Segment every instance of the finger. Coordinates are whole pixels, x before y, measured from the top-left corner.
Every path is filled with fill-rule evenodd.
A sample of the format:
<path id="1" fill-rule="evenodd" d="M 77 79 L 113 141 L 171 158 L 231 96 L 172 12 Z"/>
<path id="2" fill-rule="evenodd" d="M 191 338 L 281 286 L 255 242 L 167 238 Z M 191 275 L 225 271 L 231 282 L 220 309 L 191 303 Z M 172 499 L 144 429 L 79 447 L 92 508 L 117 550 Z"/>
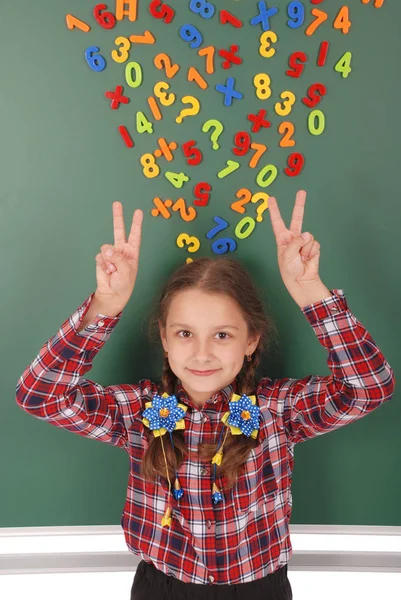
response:
<path id="1" fill-rule="evenodd" d="M 105 244 L 101 248 L 101 255 L 105 269 L 108 273 L 112 272 L 116 270 L 115 264 L 116 258 L 118 254 L 112 245 Z M 113 251 L 111 255 L 108 254 L 109 251 Z"/>
<path id="2" fill-rule="evenodd" d="M 276 198 L 272 196 L 269 196 L 268 201 L 268 208 L 272 225 L 273 230 L 277 243 L 281 235 L 287 231 L 285 224 L 281 216 L 277 203 Z"/>
<path id="3" fill-rule="evenodd" d="M 139 255 L 139 251 L 141 242 L 141 231 L 143 219 L 143 211 L 140 209 L 135 209 L 133 216 L 132 224 L 129 236 L 128 241 L 135 251 L 136 255 Z"/>
<path id="4" fill-rule="evenodd" d="M 305 257 L 307 259 L 310 255 L 313 244 L 315 240 L 314 241 L 314 237 L 310 232 L 306 232 L 301 236 L 308 235 L 308 240 L 306 244 L 301 248 L 301 256 L 304 260 Z"/>
<path id="5" fill-rule="evenodd" d="M 320 244 L 316 241 L 314 241 L 311 247 L 310 251 L 307 256 L 302 256 L 302 259 L 305 263 L 305 261 L 309 261 L 315 257 L 316 255 L 320 253 Z"/>
<path id="6" fill-rule="evenodd" d="M 109 274 L 115 270 L 115 269 L 114 265 L 112 265 L 105 260 L 101 253 L 99 253 L 95 258 L 97 267 L 102 273 L 106 273 Z"/>
<path id="7" fill-rule="evenodd" d="M 304 213 L 304 209 L 306 198 L 306 192 L 303 190 L 299 190 L 296 194 L 295 204 L 293 209 L 292 218 L 290 226 L 290 231 L 297 236 L 301 234 Z"/>
<path id="8" fill-rule="evenodd" d="M 115 201 L 113 204 L 113 219 L 114 239 L 114 243 L 117 247 L 123 245 L 126 241 L 125 224 L 124 226 L 123 208 L 121 202 Z"/>

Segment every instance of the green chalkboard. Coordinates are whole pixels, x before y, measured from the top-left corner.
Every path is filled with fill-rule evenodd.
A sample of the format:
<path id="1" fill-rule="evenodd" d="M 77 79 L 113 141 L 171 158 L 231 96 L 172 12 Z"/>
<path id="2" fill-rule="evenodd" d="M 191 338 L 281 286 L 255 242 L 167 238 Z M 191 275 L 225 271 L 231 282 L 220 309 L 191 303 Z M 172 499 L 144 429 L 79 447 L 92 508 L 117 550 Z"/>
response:
<path id="1" fill-rule="evenodd" d="M 399 313 L 401 293 L 400 246 L 399 158 L 401 81 L 399 75 L 401 4 L 385 2 L 381 9 L 357 0 L 349 1 L 351 26 L 347 34 L 332 26 L 344 1 L 334 0 L 314 6 L 304 0 L 305 20 L 300 27 L 289 27 L 288 2 L 276 2 L 280 11 L 269 20 L 277 38 L 275 55 L 269 59 L 259 53 L 262 24 L 250 25 L 259 8 L 255 0 L 224 1 L 209 20 L 190 10 L 189 2 L 170 2 L 176 12 L 170 24 L 151 16 L 146 1 L 139 0 L 136 22 L 124 17 L 113 29 L 102 28 L 93 17 L 94 3 L 20 0 L 2 7 L 0 24 L 1 78 L 0 110 L 1 169 L 0 200 L 1 340 L 0 527 L 119 524 L 124 503 L 128 472 L 128 456 L 119 449 L 53 427 L 24 413 L 14 401 L 17 379 L 42 346 L 95 288 L 95 257 L 103 243 L 112 243 L 112 201 L 123 202 L 127 226 L 137 206 L 145 211 L 140 267 L 135 292 L 110 340 L 100 352 L 86 377 L 105 385 L 160 377 L 161 351 L 149 343 L 145 323 L 158 288 L 171 271 L 190 256 L 187 247 L 179 248 L 175 240 L 181 232 L 199 238 L 201 246 L 195 255 L 215 255 L 208 234 L 217 215 L 230 224 L 222 234 L 237 242 L 233 255 L 244 263 L 262 290 L 267 310 L 272 312 L 280 334 L 279 346 L 263 363 L 259 375 L 300 378 L 310 374 L 329 374 L 326 351 L 319 343 L 312 328 L 283 285 L 278 268 L 275 242 L 267 212 L 248 237 L 239 238 L 234 231 L 242 216 L 257 217 L 258 204 L 248 203 L 244 216 L 230 208 L 240 188 L 275 195 L 288 226 L 297 189 L 308 190 L 304 230 L 312 232 L 321 245 L 320 274 L 326 287 L 344 289 L 352 313 L 365 325 L 399 377 L 401 327 Z M 292 524 L 401 525 L 399 498 L 401 488 L 398 390 L 391 401 L 364 419 L 295 447 Z M 194 208 L 194 186 L 201 181 L 212 185 L 208 206 L 196 207 L 196 218 L 188 222 L 170 208 L 171 217 L 153 216 L 154 198 L 176 201 L 180 198 Z M 157 149 L 159 137 L 179 145 L 172 161 L 158 158 L 159 176 L 145 178 L 140 157 Z M 197 27 L 204 38 L 200 48 L 215 47 L 214 73 L 207 73 L 205 57 L 180 37 L 180 28 L 187 23 Z M 128 62 L 117 63 L 110 56 L 118 36 L 143 35 L 146 30 L 154 34 L 155 44 L 132 43 Z M 248 166 L 254 150 L 243 156 L 233 154 L 235 133 L 249 131 L 253 142 L 268 146 L 255 169 Z M 166 81 L 177 98 L 171 106 L 161 106 L 162 120 L 154 119 L 147 103 L 158 81 Z M 154 65 L 154 56 L 165 52 L 181 68 L 171 80 Z M 237 44 L 243 63 L 224 70 L 218 51 Z M 197 97 L 201 112 L 176 124 L 186 94 Z M 272 96 L 258 99 L 252 79 L 261 72 L 270 75 Z M 235 88 L 244 95 L 227 106 L 216 85 L 225 85 L 229 76 L 235 78 Z M 302 51 L 308 57 L 299 79 L 287 75 L 289 56 Z M 201 130 L 208 119 L 218 119 L 224 126 L 217 151 L 212 148 L 211 134 Z M 198 166 L 187 165 L 181 145 L 192 139 L 204 158 Z M 247 116 L 265 108 L 272 126 L 253 133 Z M 104 71 L 91 70 L 84 51 L 95 45 L 107 62 Z M 284 90 L 297 96 L 289 116 L 279 116 L 274 108 Z M 326 86 L 326 93 L 313 109 L 301 102 L 315 82 Z M 131 88 L 126 81 L 126 64 L 131 61 L 141 66 L 142 84 Z M 301 152 L 305 163 L 298 177 L 285 174 L 289 155 Z M 279 127 L 285 120 L 293 124 L 295 146 L 281 147 Z M 265 188 L 255 181 L 260 170 L 269 163 L 277 168 L 277 177 Z M 105 92 L 114 90 L 119 84 L 130 101 L 113 110 Z M 308 117 L 316 109 L 324 115 L 324 130 L 319 136 L 309 132 Z M 328 12 L 328 19 L 309 36 L 305 30 L 313 21 L 312 8 Z M 219 23 L 222 6 L 244 22 L 241 28 Z M 352 53 L 351 73 L 346 78 L 334 67 L 347 51 Z M 153 133 L 137 133 L 136 116 L 141 110 L 153 124 Z M 89 32 L 66 28 L 67 12 L 91 25 Z M 181 188 L 175 188 L 165 176 L 167 170 L 191 177 Z M 190 67 L 196 68 L 208 85 L 206 90 L 187 78 Z M 317 66 L 319 50 L 323 41 L 330 42 L 325 66 Z M 231 159 L 241 166 L 223 179 L 217 176 Z M 134 147 L 127 148 L 117 128 L 125 126 L 134 140 Z M 107 7 L 115 13 L 115 0 Z"/>

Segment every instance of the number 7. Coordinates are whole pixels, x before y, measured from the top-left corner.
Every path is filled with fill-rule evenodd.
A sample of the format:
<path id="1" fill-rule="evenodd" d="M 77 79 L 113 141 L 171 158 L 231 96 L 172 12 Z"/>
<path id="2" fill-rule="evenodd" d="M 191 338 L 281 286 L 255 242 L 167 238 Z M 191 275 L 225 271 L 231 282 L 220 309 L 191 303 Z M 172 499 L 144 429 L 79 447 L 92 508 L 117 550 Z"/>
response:
<path id="1" fill-rule="evenodd" d="M 311 9 L 311 14 L 316 17 L 315 21 L 312 22 L 305 31 L 306 35 L 310 36 L 314 33 L 317 28 L 328 18 L 328 14 L 325 12 L 318 9 Z"/>

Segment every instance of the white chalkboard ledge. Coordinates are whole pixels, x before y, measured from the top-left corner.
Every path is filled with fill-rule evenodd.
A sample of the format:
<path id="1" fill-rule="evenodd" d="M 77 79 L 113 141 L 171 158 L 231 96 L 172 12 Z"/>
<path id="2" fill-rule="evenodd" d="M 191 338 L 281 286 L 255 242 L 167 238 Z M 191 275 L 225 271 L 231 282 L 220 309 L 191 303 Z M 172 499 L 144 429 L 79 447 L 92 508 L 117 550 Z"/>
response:
<path id="1" fill-rule="evenodd" d="M 90 572 L 135 571 L 140 559 L 128 551 L 120 525 L 104 526 L 52 527 L 0 528 L 0 575 L 32 574 L 78 572 Z M 290 535 L 294 553 L 289 563 L 289 571 L 356 571 L 379 572 L 401 572 L 401 527 L 305 525 L 290 525 Z"/>

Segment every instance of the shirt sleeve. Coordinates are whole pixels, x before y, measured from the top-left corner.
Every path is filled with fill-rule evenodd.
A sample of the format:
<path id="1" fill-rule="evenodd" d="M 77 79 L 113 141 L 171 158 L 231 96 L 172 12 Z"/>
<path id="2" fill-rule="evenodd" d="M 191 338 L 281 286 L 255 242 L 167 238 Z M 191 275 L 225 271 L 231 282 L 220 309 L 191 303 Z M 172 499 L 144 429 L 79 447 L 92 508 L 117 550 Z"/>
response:
<path id="1" fill-rule="evenodd" d="M 327 364 L 331 372 L 328 376 L 311 375 L 299 380 L 288 378 L 279 380 L 278 401 L 289 440 L 295 444 L 339 428 L 372 412 L 392 397 L 395 387 L 394 372 L 367 330 L 349 309 L 343 290 L 330 290 L 331 296 L 301 309 L 311 325 L 321 345 L 328 350 Z"/>
<path id="2" fill-rule="evenodd" d="M 82 376 L 91 369 L 94 357 L 108 339 L 122 315 L 122 311 L 116 317 L 108 317 L 99 313 L 87 327 L 78 333 L 79 328 L 95 293 L 92 293 L 62 325 L 56 334 L 44 344 L 35 358 L 25 369 L 17 382 L 16 393 L 17 404 L 28 413 L 37 418 L 80 435 L 118 446 L 124 447 L 127 443 L 127 431 L 123 415 L 124 404 L 137 400 L 139 411 L 141 396 L 140 385 L 103 386 Z"/>

